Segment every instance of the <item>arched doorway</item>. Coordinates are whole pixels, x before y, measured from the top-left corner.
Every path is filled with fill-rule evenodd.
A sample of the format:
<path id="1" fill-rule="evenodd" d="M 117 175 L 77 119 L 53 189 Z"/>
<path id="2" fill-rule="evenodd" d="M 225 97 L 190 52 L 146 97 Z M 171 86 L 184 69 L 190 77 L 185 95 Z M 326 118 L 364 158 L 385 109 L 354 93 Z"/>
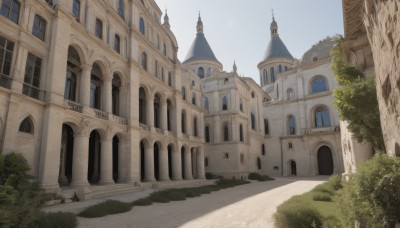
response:
<path id="1" fill-rule="evenodd" d="M 141 141 L 140 144 L 140 173 L 141 181 L 144 181 L 145 177 L 145 145 L 143 141 Z"/>
<path id="2" fill-rule="evenodd" d="M 295 176 L 297 176 L 297 166 L 296 162 L 292 160 L 290 163 L 290 175 Z"/>
<path id="3" fill-rule="evenodd" d="M 170 143 L 170 145 L 168 145 L 168 169 L 169 179 L 172 180 L 172 159 L 173 147 Z"/>
<path id="4" fill-rule="evenodd" d="M 262 169 L 261 162 L 261 160 L 258 156 L 257 161 L 257 169 L 260 170 Z"/>
<path id="5" fill-rule="evenodd" d="M 89 139 L 89 150 L 88 171 L 88 177 L 87 177 L 90 184 L 97 184 L 99 181 L 100 177 L 100 173 L 101 145 L 101 138 L 99 133 L 95 130 L 91 132 Z"/>
<path id="6" fill-rule="evenodd" d="M 159 168 L 159 152 L 160 152 L 159 148 L 160 148 L 158 143 L 156 142 L 154 145 L 154 173 L 156 180 L 159 180 L 160 173 L 158 172 L 160 171 Z"/>
<path id="7" fill-rule="evenodd" d="M 113 179 L 115 183 L 118 182 L 119 176 L 119 139 L 116 135 L 115 137 L 114 135 L 112 144 L 113 152 Z"/>
<path id="8" fill-rule="evenodd" d="M 63 124 L 62 129 L 61 149 L 60 160 L 59 181 L 60 186 L 65 186 L 69 184 L 71 182 L 72 178 L 72 168 L 73 154 L 74 136 L 73 130 L 69 125 L 65 124 Z"/>
<path id="9" fill-rule="evenodd" d="M 192 148 L 191 151 L 191 156 L 192 172 L 192 177 L 197 178 L 197 148 Z"/>
<path id="10" fill-rule="evenodd" d="M 185 161 L 185 154 L 186 150 L 185 147 L 182 147 L 181 150 L 181 165 L 182 175 L 182 179 L 184 179 L 185 175 L 185 163 L 184 165 Z"/>
<path id="11" fill-rule="evenodd" d="M 318 158 L 318 167 L 319 175 L 332 175 L 333 173 L 333 162 L 332 153 L 329 147 L 325 146 L 323 146 L 319 148 L 317 156 Z"/>

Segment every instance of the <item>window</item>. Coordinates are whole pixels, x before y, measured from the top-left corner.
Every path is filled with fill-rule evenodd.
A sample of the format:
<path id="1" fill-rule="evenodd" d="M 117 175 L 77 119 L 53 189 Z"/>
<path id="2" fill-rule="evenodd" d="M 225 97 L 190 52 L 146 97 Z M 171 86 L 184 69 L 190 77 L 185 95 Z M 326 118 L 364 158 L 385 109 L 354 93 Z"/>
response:
<path id="1" fill-rule="evenodd" d="M 208 97 L 204 97 L 204 109 L 208 110 L 209 108 L 209 106 Z"/>
<path id="2" fill-rule="evenodd" d="M 322 77 L 318 77 L 314 79 L 313 80 L 311 84 L 312 89 L 312 93 L 315 93 L 327 91 L 327 86 L 326 79 Z"/>
<path id="3" fill-rule="evenodd" d="M 241 152 L 240 157 L 240 161 L 243 165 L 244 161 L 244 156 Z"/>
<path id="4" fill-rule="evenodd" d="M 12 60 L 13 56 L 14 43 L 1 37 L 0 38 L 0 86 L 7 88 L 10 88 L 11 84 L 11 76 L 10 78 Z"/>
<path id="5" fill-rule="evenodd" d="M 293 149 L 293 145 L 290 141 L 288 144 L 288 148 L 291 149 Z"/>
<path id="6" fill-rule="evenodd" d="M 193 87 L 195 87 L 195 82 L 196 81 L 192 80 L 191 85 Z"/>
<path id="7" fill-rule="evenodd" d="M 229 131 L 228 124 L 224 124 L 223 130 L 224 136 L 224 141 L 229 141 Z"/>
<path id="8" fill-rule="evenodd" d="M 158 77 L 158 61 L 155 61 L 154 68 L 154 76 Z"/>
<path id="9" fill-rule="evenodd" d="M 172 73 L 170 72 L 168 72 L 168 85 L 171 86 L 172 86 Z"/>
<path id="10" fill-rule="evenodd" d="M 144 88 L 141 87 L 139 90 L 139 122 L 143 124 L 146 124 L 146 93 L 144 89 Z"/>
<path id="11" fill-rule="evenodd" d="M 269 123 L 267 119 L 264 119 L 264 131 L 265 135 L 269 135 Z"/>
<path id="12" fill-rule="evenodd" d="M 120 105 L 120 88 L 122 85 L 120 77 L 115 73 L 113 74 L 112 83 L 112 114 L 118 116 L 120 113 L 120 109 L 119 111 Z"/>
<path id="13" fill-rule="evenodd" d="M 204 164 L 205 162 L 205 167 L 208 167 L 208 157 L 205 157 L 205 161 Z"/>
<path id="14" fill-rule="evenodd" d="M 227 110 L 228 108 L 228 100 L 226 96 L 224 96 L 223 99 L 223 103 L 222 110 Z"/>
<path id="15" fill-rule="evenodd" d="M 141 58 L 142 68 L 147 71 L 147 54 L 144 52 L 142 52 Z"/>
<path id="16" fill-rule="evenodd" d="M 166 57 L 167 55 L 167 48 L 165 42 L 163 45 L 163 53 Z"/>
<path id="17" fill-rule="evenodd" d="M 76 95 L 75 97 L 76 92 L 77 80 L 76 74 L 68 70 L 67 70 L 66 74 L 66 78 L 65 91 L 64 98 L 72 101 L 76 101 Z"/>
<path id="18" fill-rule="evenodd" d="M 267 84 L 268 82 L 268 76 L 267 71 L 265 68 L 263 71 L 263 78 L 264 84 Z"/>
<path id="19" fill-rule="evenodd" d="M 262 169 L 261 164 L 261 160 L 258 156 L 257 161 L 257 166 L 258 170 L 261 170 Z"/>
<path id="20" fill-rule="evenodd" d="M 96 64 L 94 64 L 92 70 L 91 74 L 90 93 L 90 107 L 97 109 L 101 109 L 101 95 L 102 77 L 102 73 L 100 67 Z"/>
<path id="21" fill-rule="evenodd" d="M 255 116 L 252 112 L 251 115 L 251 128 L 254 130 L 256 130 L 256 123 Z"/>
<path id="22" fill-rule="evenodd" d="M 285 71 L 288 71 L 288 67 L 286 66 L 284 67 Z"/>
<path id="23" fill-rule="evenodd" d="M 145 34 L 145 25 L 143 17 L 142 19 L 141 17 L 139 22 L 139 26 L 140 34 L 141 32 L 144 36 Z"/>
<path id="24" fill-rule="evenodd" d="M 243 112 L 243 100 L 244 99 L 240 98 L 240 111 Z"/>
<path id="25" fill-rule="evenodd" d="M 78 0 L 73 0 L 73 5 L 72 12 L 73 10 L 73 15 L 79 22 L 80 14 L 80 1 Z"/>
<path id="26" fill-rule="evenodd" d="M 293 98 L 293 89 L 289 88 L 287 91 L 287 100 L 292 100 Z"/>
<path id="27" fill-rule="evenodd" d="M 261 155 L 265 155 L 265 144 L 261 144 Z"/>
<path id="28" fill-rule="evenodd" d="M 78 78 L 77 78 L 81 71 L 81 68 L 79 55 L 75 49 L 69 45 L 68 50 L 67 70 L 66 73 L 66 81 L 64 94 L 64 98 L 73 101 L 77 101 L 76 98 L 78 82 Z"/>
<path id="29" fill-rule="evenodd" d="M 224 156 L 225 159 L 229 159 L 229 153 L 225 153 Z"/>
<path id="30" fill-rule="evenodd" d="M 193 134 L 196 138 L 198 136 L 197 125 L 197 119 L 198 118 L 194 117 L 193 122 Z"/>
<path id="31" fill-rule="evenodd" d="M 22 93 L 26 95 L 34 98 L 39 99 L 40 94 L 40 90 L 39 89 L 40 85 L 41 71 L 42 59 L 41 59 L 30 53 L 28 53 L 28 55 L 25 69 L 24 82 L 23 89 Z"/>
<path id="32" fill-rule="evenodd" d="M 273 67 L 271 68 L 270 69 L 270 74 L 271 80 L 270 81 L 271 83 L 275 82 L 275 72 L 273 71 L 275 71 Z"/>
<path id="33" fill-rule="evenodd" d="M 241 123 L 239 127 L 239 134 L 241 143 L 242 142 L 244 141 L 243 132 L 243 126 Z"/>
<path id="34" fill-rule="evenodd" d="M 186 88 L 184 87 L 182 87 L 182 99 L 186 100 Z"/>
<path id="35" fill-rule="evenodd" d="M 279 69 L 278 67 L 279 70 L 279 73 L 282 73 L 282 65 L 279 65 Z"/>
<path id="36" fill-rule="evenodd" d="M 210 141 L 210 131 L 208 126 L 206 126 L 205 129 L 205 140 L 208 144 Z"/>
<path id="37" fill-rule="evenodd" d="M 329 111 L 328 109 L 324 107 L 319 107 L 321 108 L 317 108 L 315 112 L 315 127 L 327 127 L 331 125 L 329 113 Z"/>
<path id="38" fill-rule="evenodd" d="M 102 37 L 103 33 L 103 24 L 101 20 L 97 18 L 96 21 L 95 30 L 95 34 L 98 38 L 102 39 L 103 35 Z"/>
<path id="39" fill-rule="evenodd" d="M 122 0 L 118 0 L 118 15 L 122 18 L 124 19 L 124 1 Z"/>
<path id="40" fill-rule="evenodd" d="M 255 91 L 251 92 L 251 97 L 254 98 L 255 98 L 255 92 L 253 92 Z"/>
<path id="41" fill-rule="evenodd" d="M 204 68 L 203 67 L 199 67 L 197 73 L 197 74 L 200 78 L 204 78 L 205 74 Z"/>
<path id="42" fill-rule="evenodd" d="M 186 114 L 185 110 L 182 110 L 181 122 L 182 132 L 183 133 L 185 134 L 186 132 Z"/>
<path id="43" fill-rule="evenodd" d="M 291 114 L 288 119 L 289 127 L 289 135 L 294 135 L 296 134 L 295 123 L 295 119 Z"/>
<path id="44" fill-rule="evenodd" d="M 119 53 L 120 53 L 120 38 L 116 33 L 114 41 L 114 50 Z"/>
<path id="45" fill-rule="evenodd" d="M 16 0 L 3 0 L 0 12 L 0 14 L 7 18 L 13 22 L 17 24 L 18 24 L 19 20 L 20 8 L 20 2 Z"/>
<path id="46" fill-rule="evenodd" d="M 196 94 L 194 93 L 192 93 L 192 104 L 195 105 L 196 105 Z"/>
<path id="47" fill-rule="evenodd" d="M 34 130 L 33 132 L 33 125 L 32 120 L 28 117 L 24 119 L 21 123 L 19 127 L 19 131 L 22 132 L 26 133 L 33 134 Z"/>
<path id="48" fill-rule="evenodd" d="M 34 22 L 32 30 L 32 34 L 43 41 L 45 40 L 46 26 L 47 24 L 45 19 L 38 15 L 35 15 Z"/>

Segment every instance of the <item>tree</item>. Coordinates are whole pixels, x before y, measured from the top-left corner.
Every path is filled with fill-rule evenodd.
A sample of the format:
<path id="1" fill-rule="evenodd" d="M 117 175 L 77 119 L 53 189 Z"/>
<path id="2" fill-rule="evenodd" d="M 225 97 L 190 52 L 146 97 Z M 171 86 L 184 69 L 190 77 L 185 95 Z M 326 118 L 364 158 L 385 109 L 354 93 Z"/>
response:
<path id="1" fill-rule="evenodd" d="M 377 98 L 375 80 L 375 76 L 372 75 L 365 77 L 362 71 L 356 67 L 349 65 L 344 62 L 341 46 L 342 37 L 338 37 L 332 52 L 333 56 L 333 62 L 331 66 L 336 79 L 341 86 L 335 89 L 334 94 L 335 99 L 334 104 L 338 111 L 341 119 L 349 122 L 348 129 L 359 142 L 366 140 L 372 144 L 376 150 L 384 151 L 384 143 L 380 120 L 380 116 Z"/>

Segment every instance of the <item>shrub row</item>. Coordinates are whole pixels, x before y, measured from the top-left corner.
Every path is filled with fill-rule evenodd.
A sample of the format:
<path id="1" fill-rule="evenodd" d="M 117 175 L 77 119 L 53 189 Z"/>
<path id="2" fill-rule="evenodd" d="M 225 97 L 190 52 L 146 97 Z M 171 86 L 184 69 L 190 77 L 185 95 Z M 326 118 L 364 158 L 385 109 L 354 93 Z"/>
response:
<path id="1" fill-rule="evenodd" d="M 274 180 L 274 178 L 272 178 L 266 175 L 262 175 L 258 173 L 249 173 L 248 178 L 251 180 L 266 181 Z"/>

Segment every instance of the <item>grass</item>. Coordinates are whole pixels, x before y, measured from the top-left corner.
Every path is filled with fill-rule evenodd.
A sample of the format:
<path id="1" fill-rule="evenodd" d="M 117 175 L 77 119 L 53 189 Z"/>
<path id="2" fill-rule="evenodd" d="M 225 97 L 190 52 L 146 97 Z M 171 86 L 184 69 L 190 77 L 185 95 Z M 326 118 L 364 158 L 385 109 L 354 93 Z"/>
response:
<path id="1" fill-rule="evenodd" d="M 344 222 L 338 208 L 337 190 L 341 189 L 340 178 L 338 182 L 338 177 L 332 177 L 329 181 L 317 186 L 309 192 L 291 198 L 279 206 L 275 215 L 275 220 L 277 227 L 297 227 L 324 227 L 334 228 L 337 227 L 344 227 Z"/>
<path id="2" fill-rule="evenodd" d="M 53 227 L 62 228 L 73 228 L 77 227 L 78 222 L 75 214 L 63 212 L 52 212 L 48 213 L 44 213 L 40 215 L 33 225 L 33 227 L 42 228 L 55 228 Z"/>
<path id="3" fill-rule="evenodd" d="M 107 215 L 114 214 L 123 213 L 131 210 L 132 207 L 137 206 L 146 206 L 150 205 L 154 203 L 167 203 L 173 201 L 182 201 L 191 198 L 200 196 L 203 194 L 208 194 L 212 192 L 236 186 L 251 183 L 244 180 L 227 180 L 223 179 L 216 181 L 216 185 L 211 185 L 198 187 L 186 188 L 180 188 L 170 189 L 154 192 L 147 197 L 142 199 L 137 200 L 131 203 L 125 203 L 117 201 L 111 200 L 100 203 L 87 208 L 79 214 L 79 216 L 89 218 L 102 217 Z"/>
<path id="4" fill-rule="evenodd" d="M 275 179 L 270 177 L 266 175 L 262 175 L 258 173 L 249 173 L 248 178 L 251 180 L 257 180 L 262 182 L 264 181 L 268 181 L 275 180 Z"/>

